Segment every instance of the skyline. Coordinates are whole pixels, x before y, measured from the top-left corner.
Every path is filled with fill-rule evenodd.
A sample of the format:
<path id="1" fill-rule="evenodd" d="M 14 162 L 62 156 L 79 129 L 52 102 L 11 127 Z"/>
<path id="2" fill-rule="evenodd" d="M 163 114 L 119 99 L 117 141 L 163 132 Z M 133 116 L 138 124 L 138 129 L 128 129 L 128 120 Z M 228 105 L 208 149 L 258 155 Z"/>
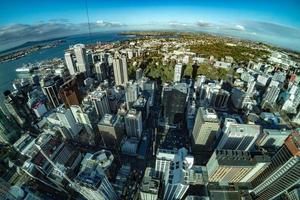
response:
<path id="1" fill-rule="evenodd" d="M 260 41 L 267 43 L 294 50 L 300 51 L 300 15 L 298 11 L 300 7 L 299 1 L 285 1 L 284 4 L 280 1 L 273 1 L 271 5 L 268 1 L 232 1 L 228 2 L 218 1 L 211 2 L 207 1 L 200 2 L 192 1 L 168 1 L 160 2 L 156 0 L 139 2 L 130 1 L 126 1 L 101 2 L 92 0 L 88 0 L 87 4 L 92 32 L 132 30 L 164 30 L 197 31 L 221 34 L 253 40 Z M 86 10 L 86 2 L 82 0 L 78 0 L 70 2 L 66 1 L 55 3 L 47 0 L 42 2 L 34 2 L 30 3 L 21 1 L 5 2 L 2 3 L 2 11 L 0 15 L 0 51 L 22 44 L 28 41 L 35 41 L 83 33 L 88 33 Z"/>

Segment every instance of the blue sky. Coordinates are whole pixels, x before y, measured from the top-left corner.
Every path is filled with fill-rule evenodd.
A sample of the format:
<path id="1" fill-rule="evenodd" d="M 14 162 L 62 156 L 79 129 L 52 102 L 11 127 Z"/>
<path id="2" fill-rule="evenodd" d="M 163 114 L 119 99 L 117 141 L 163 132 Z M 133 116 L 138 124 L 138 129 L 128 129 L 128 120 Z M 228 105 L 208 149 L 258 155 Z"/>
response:
<path id="1" fill-rule="evenodd" d="M 187 0 L 183 1 L 169 0 L 154 0 L 150 1 L 146 0 L 135 1 L 117 0 L 87 0 L 89 12 L 90 20 L 92 24 L 93 31 L 110 30 L 151 29 L 170 29 L 194 31 L 201 31 L 225 34 L 250 39 L 258 40 L 275 44 L 280 46 L 292 48 L 300 51 L 300 0 L 290 0 L 282 1 L 274 0 L 270 1 L 262 0 L 232 0 L 222 1 L 218 0 L 214 1 L 195 1 Z M 46 39 L 57 36 L 68 35 L 72 33 L 82 33 L 87 31 L 86 21 L 87 23 L 85 4 L 85 0 L 45 0 L 41 1 L 31 0 L 1 0 L 0 23 L 0 50 L 23 43 L 30 40 Z"/>

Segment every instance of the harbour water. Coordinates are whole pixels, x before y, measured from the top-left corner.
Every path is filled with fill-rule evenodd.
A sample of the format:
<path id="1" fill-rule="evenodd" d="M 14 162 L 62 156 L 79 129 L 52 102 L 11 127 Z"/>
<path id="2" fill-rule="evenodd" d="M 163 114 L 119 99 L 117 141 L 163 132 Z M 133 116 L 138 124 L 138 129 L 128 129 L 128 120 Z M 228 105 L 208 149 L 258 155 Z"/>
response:
<path id="1" fill-rule="evenodd" d="M 12 88 L 12 84 L 13 80 L 23 75 L 15 72 L 16 69 L 22 67 L 23 64 L 32 63 L 38 62 L 44 60 L 56 58 L 64 58 L 64 52 L 69 46 L 77 43 L 81 43 L 86 44 L 100 42 L 108 42 L 125 40 L 129 38 L 128 36 L 118 34 L 117 32 L 106 32 L 104 33 L 94 33 L 90 35 L 86 34 L 82 35 L 71 36 L 64 38 L 65 42 L 56 47 L 42 50 L 34 52 L 31 54 L 18 59 L 6 62 L 0 63 L 0 102 L 3 97 L 2 93 L 6 90 Z"/>

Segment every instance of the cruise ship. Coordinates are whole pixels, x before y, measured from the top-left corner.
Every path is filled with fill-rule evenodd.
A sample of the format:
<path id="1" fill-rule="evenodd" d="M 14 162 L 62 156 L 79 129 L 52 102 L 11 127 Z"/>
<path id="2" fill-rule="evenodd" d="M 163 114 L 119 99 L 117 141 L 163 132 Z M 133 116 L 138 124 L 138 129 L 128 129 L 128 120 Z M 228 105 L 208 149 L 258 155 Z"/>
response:
<path id="1" fill-rule="evenodd" d="M 29 73 L 33 72 L 34 68 L 34 66 L 32 65 L 25 65 L 21 67 L 16 69 L 15 71 L 21 73 Z"/>

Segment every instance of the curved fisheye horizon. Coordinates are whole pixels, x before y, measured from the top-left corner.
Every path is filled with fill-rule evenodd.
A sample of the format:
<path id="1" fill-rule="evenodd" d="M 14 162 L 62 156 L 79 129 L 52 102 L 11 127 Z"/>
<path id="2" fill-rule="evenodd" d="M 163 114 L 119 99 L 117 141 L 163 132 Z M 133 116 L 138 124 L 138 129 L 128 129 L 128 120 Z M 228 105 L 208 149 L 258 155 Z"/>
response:
<path id="1" fill-rule="evenodd" d="M 0 5 L 0 200 L 300 200 L 300 0 L 139 0 L 1 0 Z"/>
<path id="2" fill-rule="evenodd" d="M 220 34 L 263 42 L 292 50 L 300 51 L 300 18 L 299 13 L 300 5 L 298 1 L 286 1 L 284 2 L 276 0 L 271 3 L 268 1 L 219 1 L 144 1 L 112 1 L 76 0 L 71 3 L 68 1 L 55 2 L 47 0 L 45 1 L 6 1 L 2 3 L 2 11 L 0 14 L 0 51 L 6 50 L 30 41 L 35 41 L 91 32 L 115 31 L 150 30 L 173 30 L 193 32 L 204 32 L 216 34 Z M 90 30 L 88 26 L 87 11 L 89 15 Z"/>

